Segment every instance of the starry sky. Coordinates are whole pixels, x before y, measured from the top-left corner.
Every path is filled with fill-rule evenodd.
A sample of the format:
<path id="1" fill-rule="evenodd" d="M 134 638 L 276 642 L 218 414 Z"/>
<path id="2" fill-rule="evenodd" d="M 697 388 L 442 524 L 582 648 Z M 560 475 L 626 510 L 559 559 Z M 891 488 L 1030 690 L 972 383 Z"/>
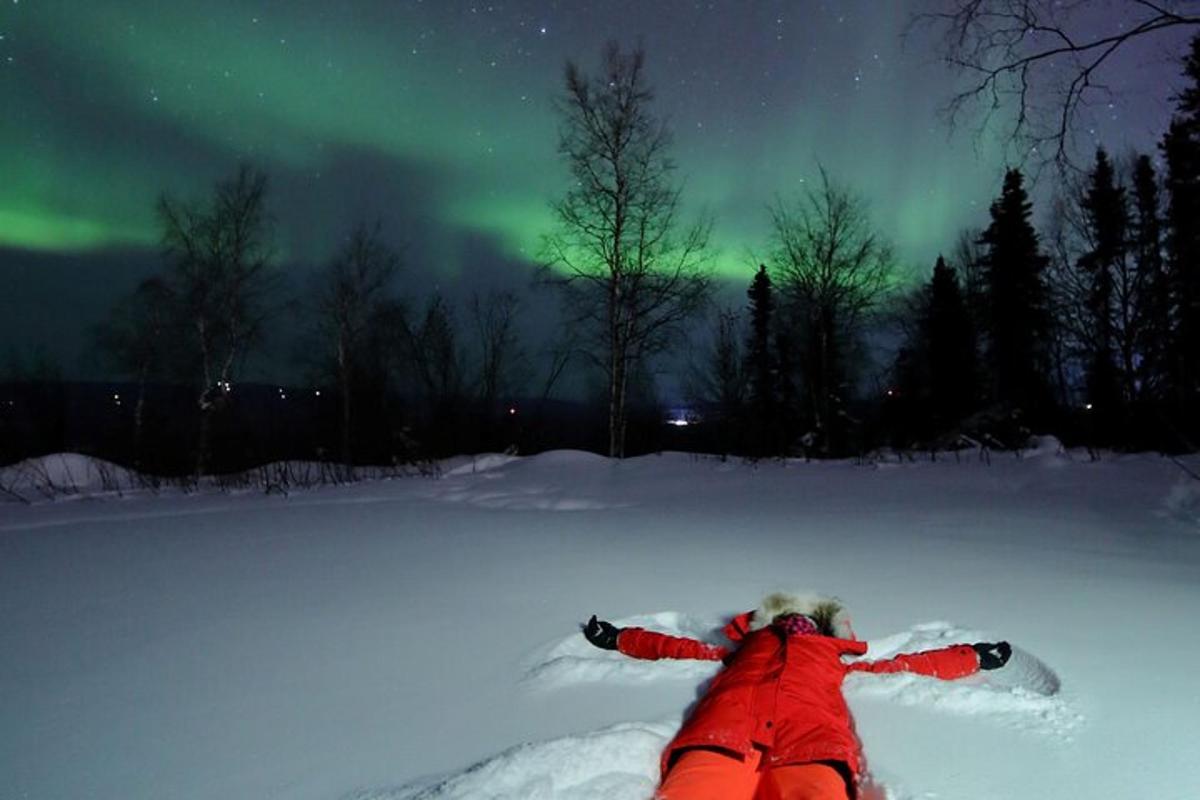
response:
<path id="1" fill-rule="evenodd" d="M 921 275 L 964 226 L 982 226 L 1010 155 L 993 139 L 951 134 L 936 113 L 955 83 L 919 36 L 901 41 L 914 4 L 875 0 L 699 3 L 668 0 L 458 2 L 454 0 L 104 0 L 0 0 L 0 278 L 0 339 L 13 348 L 45 348 L 76 372 L 80 331 L 158 263 L 154 201 L 161 192 L 195 199 L 246 159 L 269 172 L 281 268 L 297 274 L 327 260 L 355 221 L 380 218 L 390 238 L 403 247 L 412 286 L 479 287 L 524 280 L 553 221 L 547 204 L 566 187 L 566 171 L 556 156 L 557 124 L 553 106 L 567 58 L 593 69 L 607 39 L 645 46 L 656 111 L 670 121 L 689 211 L 713 215 L 717 273 L 741 285 L 747 282 L 768 235 L 767 203 L 802 191 L 821 165 L 868 200 L 880 229 L 895 243 L 905 274 Z M 1160 44 L 1131 53 L 1109 77 L 1117 89 L 1133 88 L 1088 122 L 1090 133 L 1113 149 L 1150 148 L 1165 126 L 1178 57 Z M 1107 24 L 1123 3 L 1097 0 L 1094 25 Z"/>

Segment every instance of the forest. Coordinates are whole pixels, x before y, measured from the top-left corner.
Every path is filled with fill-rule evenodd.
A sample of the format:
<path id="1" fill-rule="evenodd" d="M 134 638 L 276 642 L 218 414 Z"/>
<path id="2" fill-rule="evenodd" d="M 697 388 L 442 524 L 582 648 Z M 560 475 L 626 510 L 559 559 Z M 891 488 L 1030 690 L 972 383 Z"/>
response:
<path id="1" fill-rule="evenodd" d="M 929 253 L 928 270 L 917 282 L 902 280 L 894 250 L 872 218 L 870 198 L 822 168 L 816 185 L 764 205 L 772 233 L 743 286 L 716 277 L 711 265 L 711 218 L 686 219 L 685 185 L 671 159 L 672 131 L 655 109 L 644 51 L 609 44 L 594 74 L 569 62 L 558 103 L 559 154 L 573 181 L 556 199 L 528 293 L 491 290 L 457 303 L 438 293 L 413 298 L 402 291 L 406 260 L 377 220 L 359 222 L 301 293 L 283 290 L 273 237 L 270 176 L 246 162 L 195 200 L 163 193 L 156 206 L 163 267 L 128 294 L 93 331 L 93 351 L 123 380 L 102 384 L 69 383 L 50 365 L 13 365 L 0 391 L 0 463 L 51 452 L 78 451 L 163 477 L 229 472 L 277 460 L 319 461 L 343 466 L 420 464 L 453 453 L 581 448 L 617 457 L 671 448 L 747 458 L 863 458 L 885 449 L 902 455 L 1018 450 L 1039 433 L 1093 449 L 1196 451 L 1200 430 L 1200 151 L 1200 36 L 1178 66 L 1186 81 L 1155 152 L 1110 152 L 1102 145 L 1077 164 L 1057 145 L 1047 208 L 1035 209 L 1026 164 L 1007 167 L 983 229 L 962 231 L 954 252 Z M 262 386 L 241 379 L 268 332 L 286 321 L 303 329 L 291 356 L 305 381 L 294 386 Z M 552 304 L 558 311 L 557 335 L 535 343 L 522 334 L 522 320 Z M 578 397 L 561 392 L 564 374 L 588 375 Z M 664 374 L 678 395 L 664 400 Z"/>

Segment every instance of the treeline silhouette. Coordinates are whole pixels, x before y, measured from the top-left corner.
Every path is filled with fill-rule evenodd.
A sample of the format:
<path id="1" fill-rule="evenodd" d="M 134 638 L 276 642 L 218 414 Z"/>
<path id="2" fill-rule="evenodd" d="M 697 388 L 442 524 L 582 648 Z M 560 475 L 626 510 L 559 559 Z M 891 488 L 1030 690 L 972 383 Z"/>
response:
<path id="1" fill-rule="evenodd" d="M 563 334 L 531 354 L 520 323 L 530 313 L 513 291 L 477 294 L 459 308 L 437 293 L 418 300 L 401 294 L 400 277 L 408 267 L 377 223 L 356 225 L 300 297 L 285 299 L 278 280 L 266 175 L 246 165 L 195 204 L 164 196 L 157 205 L 165 259 L 162 271 L 138 285 L 95 330 L 96 349 L 126 381 L 112 384 L 66 384 L 47 364 L 15 367 L 0 388 L 0 461 L 60 450 L 88 452 L 154 474 L 206 474 L 282 459 L 317 460 L 345 465 L 412 463 L 463 452 L 581 447 L 619 456 L 673 447 L 756 458 L 783 456 L 840 457 L 890 447 L 901 451 L 1023 447 L 1034 432 L 1094 448 L 1195 450 L 1200 428 L 1200 45 L 1198 36 L 1182 64 L 1187 82 L 1157 152 L 1111 156 L 1102 146 L 1079 177 L 1064 179 L 1040 234 L 1021 170 L 1008 168 L 985 230 L 963 232 L 955 253 L 937 257 L 927 281 L 909 290 L 895 285 L 896 260 L 860 196 L 824 172 L 808 191 L 769 206 L 772 235 L 740 306 L 713 310 L 707 222 L 678 224 L 681 190 L 673 184 L 668 131 L 651 113 L 642 53 L 608 48 L 596 77 L 568 64 L 560 150 L 576 180 L 556 207 L 539 284 L 562 298 Z M 295 358 L 306 377 L 295 386 L 256 386 L 239 380 L 272 325 L 305 331 Z M 687 408 L 663 409 L 654 390 L 663 355 L 687 339 L 708 341 L 683 378 Z M 596 377 L 590 402 L 556 399 L 563 374 L 584 367 Z M 895 356 L 873 371 L 870 358 L 892 345 Z"/>
<path id="2" fill-rule="evenodd" d="M 865 257 L 875 245 L 861 207 L 824 177 L 824 189 L 809 195 L 798 220 L 776 210 L 776 249 L 750 282 L 746 308 L 721 311 L 713 327 L 713 348 L 694 383 L 694 394 L 718 410 L 711 439 L 718 450 L 753 455 L 849 455 L 886 445 L 904 451 L 974 447 L 1021 448 L 1033 433 L 1050 433 L 1069 443 L 1101 448 L 1195 451 L 1200 440 L 1200 78 L 1200 37 L 1195 38 L 1183 63 L 1187 83 L 1157 154 L 1130 153 L 1116 164 L 1102 146 L 1082 177 L 1065 179 L 1056 196 L 1047 231 L 1039 236 L 1021 170 L 1008 169 L 985 230 L 964 232 L 950 260 L 939 255 L 925 284 L 888 298 Z M 869 310 L 875 330 L 890 325 L 901 342 L 890 368 L 862 389 L 862 318 Z"/>

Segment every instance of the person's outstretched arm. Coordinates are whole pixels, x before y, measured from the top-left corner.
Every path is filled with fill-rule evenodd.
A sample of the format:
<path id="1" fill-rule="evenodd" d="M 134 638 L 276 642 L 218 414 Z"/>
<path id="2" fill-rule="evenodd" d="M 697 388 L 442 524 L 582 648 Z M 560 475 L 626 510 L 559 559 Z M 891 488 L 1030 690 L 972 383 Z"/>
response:
<path id="1" fill-rule="evenodd" d="M 636 627 L 619 628 L 593 615 L 583 628 L 584 635 L 593 645 L 605 649 L 616 650 L 627 656 L 641 659 L 654 660 L 666 658 L 721 661 L 728 653 L 727 648 L 684 637 L 676 637 Z"/>
<path id="2" fill-rule="evenodd" d="M 1006 642 L 955 645 L 930 651 L 898 655 L 892 658 L 879 661 L 860 661 L 848 665 L 848 670 L 878 673 L 912 672 L 941 679 L 950 680 L 968 676 L 979 671 L 999 668 L 1007 662 L 1011 654 L 1011 646 Z"/>

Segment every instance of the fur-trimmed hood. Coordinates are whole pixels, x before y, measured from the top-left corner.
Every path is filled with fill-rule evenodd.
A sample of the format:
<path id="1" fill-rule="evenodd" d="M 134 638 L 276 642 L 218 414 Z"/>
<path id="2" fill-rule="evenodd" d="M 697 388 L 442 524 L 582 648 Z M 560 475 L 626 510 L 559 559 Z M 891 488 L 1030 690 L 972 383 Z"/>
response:
<path id="1" fill-rule="evenodd" d="M 765 597 L 750 618 L 750 630 L 757 630 L 768 627 L 778 615 L 792 613 L 803 614 L 812 618 L 823 635 L 850 640 L 856 640 L 849 616 L 842 604 L 837 599 L 810 592 L 773 592 Z"/>

